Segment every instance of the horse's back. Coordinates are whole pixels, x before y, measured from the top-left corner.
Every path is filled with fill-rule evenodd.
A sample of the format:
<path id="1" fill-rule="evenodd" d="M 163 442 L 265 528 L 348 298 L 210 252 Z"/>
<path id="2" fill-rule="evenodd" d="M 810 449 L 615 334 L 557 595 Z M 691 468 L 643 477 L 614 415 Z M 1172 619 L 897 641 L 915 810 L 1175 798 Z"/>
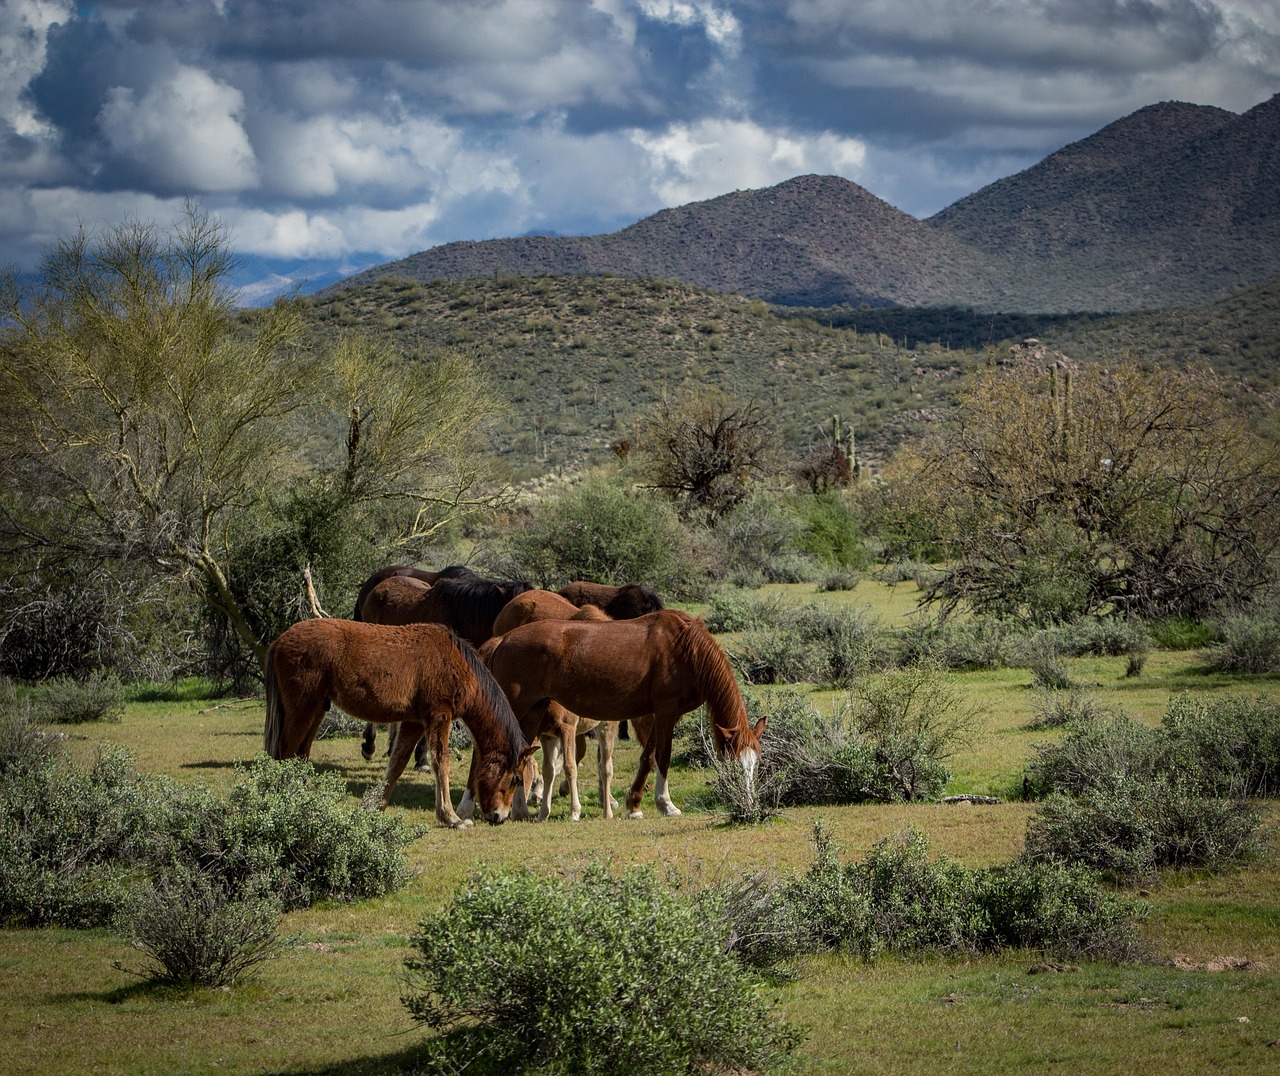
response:
<path id="1" fill-rule="evenodd" d="M 428 618 L 423 613 L 426 597 L 432 588 L 430 584 L 418 578 L 404 575 L 395 575 L 384 579 L 371 589 L 360 606 L 360 620 L 367 623 L 382 625 L 400 625 L 423 622 Z"/>
<path id="2" fill-rule="evenodd" d="M 580 612 L 578 606 L 554 592 L 534 589 L 526 591 L 514 597 L 504 605 L 493 623 L 493 635 L 504 635 L 514 628 L 539 620 L 568 620 Z"/>

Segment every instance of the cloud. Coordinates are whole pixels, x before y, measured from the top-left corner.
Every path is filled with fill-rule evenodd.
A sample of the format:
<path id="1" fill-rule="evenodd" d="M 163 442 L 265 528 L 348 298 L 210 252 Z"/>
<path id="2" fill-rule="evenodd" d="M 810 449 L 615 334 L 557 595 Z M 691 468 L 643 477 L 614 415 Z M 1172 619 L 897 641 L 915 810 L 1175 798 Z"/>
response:
<path id="1" fill-rule="evenodd" d="M 828 133 L 805 137 L 785 130 L 770 130 L 746 120 L 708 120 L 695 125 L 676 124 L 656 135 L 636 131 L 632 140 L 646 152 L 656 192 L 665 205 L 673 205 L 709 198 L 730 190 L 766 187 L 803 173 L 820 172 L 856 179 L 865 161 L 866 147 L 861 141 Z"/>
<path id="2" fill-rule="evenodd" d="M 109 149 L 132 176 L 147 176 L 158 190 L 201 193 L 243 190 L 257 185 L 257 170 L 252 147 L 240 121 L 245 105 L 243 93 L 196 68 L 180 65 L 166 80 L 154 83 L 140 94 L 130 86 L 111 87 L 97 120 Z"/>

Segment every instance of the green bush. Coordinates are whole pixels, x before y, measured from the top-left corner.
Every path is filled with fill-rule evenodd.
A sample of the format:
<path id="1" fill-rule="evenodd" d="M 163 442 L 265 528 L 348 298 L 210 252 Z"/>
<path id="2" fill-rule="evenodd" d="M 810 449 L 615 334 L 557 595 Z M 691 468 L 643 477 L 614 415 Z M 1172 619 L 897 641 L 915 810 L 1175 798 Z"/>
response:
<path id="1" fill-rule="evenodd" d="M 441 1056 L 457 1056 L 462 1037 L 469 1052 L 484 1048 L 495 1065 L 579 1073 L 644 1072 L 775 1068 L 794 1047 L 797 1036 L 776 1020 L 760 998 L 756 979 L 730 953 L 728 925 L 697 902 L 680 896 L 648 870 L 633 868 L 618 876 L 593 863 L 576 880 L 509 871 L 474 873 L 441 914 L 423 920 L 411 943 L 402 1001 L 417 1023 L 455 1035 L 435 1042 Z"/>
<path id="2" fill-rule="evenodd" d="M 1206 652 L 1210 668 L 1220 672 L 1257 674 L 1280 671 L 1280 614 L 1273 610 L 1260 612 L 1240 613 L 1224 618 L 1217 629 L 1217 640 Z"/>
<path id="3" fill-rule="evenodd" d="M 119 721 L 124 715 L 124 690 L 118 677 L 113 673 L 95 673 L 81 677 L 58 677 L 40 684 L 32 696 L 32 703 L 40 720 L 55 724 L 76 724 L 99 721 L 110 722 Z"/>
<path id="4" fill-rule="evenodd" d="M 842 685 L 849 683 L 869 668 L 884 645 L 878 627 L 865 611 L 851 606 L 827 607 L 813 603 L 792 608 L 778 606 L 775 620 L 770 626 L 749 631 L 726 648 L 729 658 L 747 682 L 757 684 L 809 682 Z"/>
<path id="5" fill-rule="evenodd" d="M 1148 783 L 1167 770 L 1168 743 L 1160 731 L 1134 721 L 1121 711 L 1096 720 L 1073 725 L 1059 743 L 1035 745 L 1036 754 L 1027 768 L 1028 786 L 1033 795 L 1041 796 L 1054 792 L 1076 795 L 1111 785 L 1118 778 L 1140 783 Z"/>
<path id="6" fill-rule="evenodd" d="M 797 542 L 798 549 L 818 559 L 822 564 L 847 569 L 861 569 L 868 566 L 870 558 L 862 537 L 861 528 L 857 518 L 837 491 L 828 491 L 823 493 L 797 498 L 791 502 L 803 525 L 803 531 Z"/>
<path id="7" fill-rule="evenodd" d="M 877 842 L 862 862 L 840 863 L 825 825 L 814 826 L 815 859 L 806 872 L 790 880 L 783 890 L 786 902 L 803 911 L 808 940 L 790 940 L 791 949 L 847 949 L 869 960 L 885 952 L 906 954 L 927 951 L 973 952 L 1017 947 L 1036 950 L 1059 957 L 1087 957 L 1117 961 L 1132 960 L 1142 953 L 1135 932 L 1136 905 L 1103 889 L 1087 868 L 1054 860 L 1020 857 L 1007 866 L 971 871 L 943 856 L 931 860 L 927 838 L 914 828 Z"/>
<path id="8" fill-rule="evenodd" d="M 674 509 L 664 499 L 635 492 L 602 477 L 588 478 L 567 494 L 539 502 L 525 528 L 507 537 L 511 555 L 525 576 L 556 586 L 578 578 L 614 584 L 640 583 L 655 587 L 663 596 L 684 592 L 701 585 L 691 539 L 678 520 Z"/>
<path id="9" fill-rule="evenodd" d="M 1171 699 L 1160 726 L 1170 745 L 1169 769 L 1191 780 L 1210 794 L 1228 796 L 1273 796 L 1280 792 L 1280 700 L 1263 694 L 1252 696 L 1238 695 L 1199 700 L 1185 695 Z"/>
<path id="10" fill-rule="evenodd" d="M 1146 782 L 1120 777 L 1100 782 L 1077 796 L 1054 794 L 1045 799 L 1027 827 L 1026 852 L 1033 859 L 1045 858 L 1080 863 L 1119 881 L 1146 878 L 1163 868 L 1201 867 L 1215 869 L 1243 862 L 1261 850 L 1258 811 L 1246 802 L 1207 797 L 1185 784 L 1162 776 Z"/>
<path id="11" fill-rule="evenodd" d="M 1033 707 L 1033 719 L 1028 725 L 1032 728 L 1059 728 L 1075 722 L 1096 720 L 1111 713 L 1093 692 L 1078 686 L 1058 690 L 1038 689 Z"/>
<path id="12" fill-rule="evenodd" d="M 709 597 L 709 608 L 703 619 L 709 631 L 719 634 L 764 629 L 779 621 L 783 616 L 781 599 L 777 597 L 765 599 L 757 597 L 738 587 L 722 587 L 714 591 Z"/>
<path id="13" fill-rule="evenodd" d="M 1215 631 L 1211 625 L 1181 617 L 1170 617 L 1152 621 L 1148 627 L 1153 644 L 1161 649 L 1174 650 L 1187 650 L 1198 649 L 1208 646 L 1214 641 Z"/>
<path id="14" fill-rule="evenodd" d="M 1025 634 L 1025 628 L 1019 623 L 994 617 L 972 617 L 961 620 L 949 619 L 939 623 L 931 619 L 918 618 L 898 637 L 898 661 L 904 665 L 925 660 L 956 670 L 994 669 L 1008 667 L 1016 662 L 1020 640 Z"/>
<path id="15" fill-rule="evenodd" d="M 114 929 L 153 961 L 152 976 L 180 984 L 215 987 L 233 983 L 257 965 L 281 953 L 289 944 L 277 934 L 281 912 L 280 903 L 259 886 L 234 887 L 218 876 L 187 867 L 175 867 L 157 879 L 132 890 L 114 916 Z"/>

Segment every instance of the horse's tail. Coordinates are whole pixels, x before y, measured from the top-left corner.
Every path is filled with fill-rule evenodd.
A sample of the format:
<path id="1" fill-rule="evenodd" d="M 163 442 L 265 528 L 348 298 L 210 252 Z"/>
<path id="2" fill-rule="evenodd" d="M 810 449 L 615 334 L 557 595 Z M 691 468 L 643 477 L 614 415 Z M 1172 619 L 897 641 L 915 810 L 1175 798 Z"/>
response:
<path id="1" fill-rule="evenodd" d="M 727 754 L 736 755 L 740 749 L 742 733 L 750 730 L 744 701 L 731 665 L 724 653 L 699 618 L 686 617 L 686 621 L 675 640 L 676 651 L 688 664 L 703 696 L 718 746 Z"/>
<path id="2" fill-rule="evenodd" d="M 264 728 L 264 751 L 273 758 L 279 758 L 285 718 L 283 702 L 280 695 L 275 666 L 275 643 L 268 648 L 264 669 L 266 717 Z"/>

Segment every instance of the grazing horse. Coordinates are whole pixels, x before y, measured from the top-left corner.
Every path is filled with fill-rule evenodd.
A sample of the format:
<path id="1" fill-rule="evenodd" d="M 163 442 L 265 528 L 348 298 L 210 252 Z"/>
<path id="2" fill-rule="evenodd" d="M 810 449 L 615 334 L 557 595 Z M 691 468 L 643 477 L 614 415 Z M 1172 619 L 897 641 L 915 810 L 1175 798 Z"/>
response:
<path id="1" fill-rule="evenodd" d="M 610 818 L 617 804 L 612 795 L 613 757 L 617 728 L 615 723 L 603 723 L 574 715 L 553 701 L 547 706 L 539 726 L 529 738 L 543 747 L 539 821 L 545 821 L 549 815 L 557 777 L 563 766 L 571 805 L 571 817 L 575 822 L 581 818 L 581 805 L 578 788 L 577 767 L 585 753 L 586 735 L 594 730 L 597 748 L 597 768 L 600 798 L 605 818 Z M 580 608 L 555 593 L 542 590 L 529 590 L 512 599 L 494 621 L 494 637 L 525 624 L 540 620 L 600 621 L 610 619 L 597 607 L 589 604 Z M 537 779 L 525 782 L 530 802 L 540 793 Z M 482 656 L 494 644 L 490 641 L 482 650 Z M 464 806 L 460 805 L 459 811 L 465 816 Z"/>
<path id="2" fill-rule="evenodd" d="M 530 584 L 524 581 L 498 582 L 484 579 L 462 566 L 452 566 L 437 573 L 420 573 L 435 578 L 429 585 L 424 577 L 389 574 L 369 587 L 357 610 L 357 620 L 385 624 L 436 623 L 449 627 L 473 646 L 479 646 L 493 635 L 493 620 L 511 598 L 530 589 Z M 376 734 L 371 725 L 365 732 L 361 749 L 363 757 L 371 759 L 375 751 Z M 419 751 L 415 765 L 425 769 L 424 752 Z"/>
<path id="3" fill-rule="evenodd" d="M 728 660 L 700 620 L 678 611 L 664 610 L 630 620 L 597 622 L 542 620 L 513 629 L 485 648 L 484 656 L 528 736 L 540 722 L 543 711 L 553 700 L 575 714 L 607 722 L 652 716 L 652 724 L 645 735 L 638 771 L 627 798 L 628 817 L 642 818 L 640 805 L 649 771 L 656 765 L 655 804 L 668 817 L 680 813 L 671 801 L 668 784 L 673 729 L 679 718 L 705 702 L 716 746 L 723 756 L 740 760 L 749 785 L 753 783 L 765 718 L 752 727 Z"/>
<path id="4" fill-rule="evenodd" d="M 574 581 L 561 588 L 557 593 L 575 605 L 581 607 L 589 604 L 598 606 L 611 618 L 616 620 L 633 619 L 665 608 L 663 601 L 651 587 L 635 584 L 616 586 L 585 581 Z"/>
<path id="5" fill-rule="evenodd" d="M 472 647 L 443 626 L 426 624 L 390 627 L 333 619 L 310 619 L 291 626 L 269 646 L 266 664 L 266 716 L 263 747 L 272 758 L 307 757 L 329 703 L 366 722 L 400 725 L 403 732 L 389 758 L 380 806 L 384 808 L 415 744 L 426 735 L 434 753 L 436 818 L 454 828 L 466 824 L 453 809 L 450 792 L 448 738 L 453 718 L 461 719 L 471 732 L 475 747 L 469 789 L 487 821 L 496 824 L 506 820 L 526 763 L 533 753 L 504 695 Z"/>
<path id="6" fill-rule="evenodd" d="M 430 585 L 442 578 L 478 578 L 475 572 L 463 565 L 451 565 L 437 572 L 433 572 L 406 565 L 392 565 L 381 568 L 370 575 L 362 585 L 358 594 L 352 619 L 358 621 L 365 619 L 362 613 L 362 609 L 369 594 L 378 584 L 389 578 L 395 577 L 412 579 Z"/>

